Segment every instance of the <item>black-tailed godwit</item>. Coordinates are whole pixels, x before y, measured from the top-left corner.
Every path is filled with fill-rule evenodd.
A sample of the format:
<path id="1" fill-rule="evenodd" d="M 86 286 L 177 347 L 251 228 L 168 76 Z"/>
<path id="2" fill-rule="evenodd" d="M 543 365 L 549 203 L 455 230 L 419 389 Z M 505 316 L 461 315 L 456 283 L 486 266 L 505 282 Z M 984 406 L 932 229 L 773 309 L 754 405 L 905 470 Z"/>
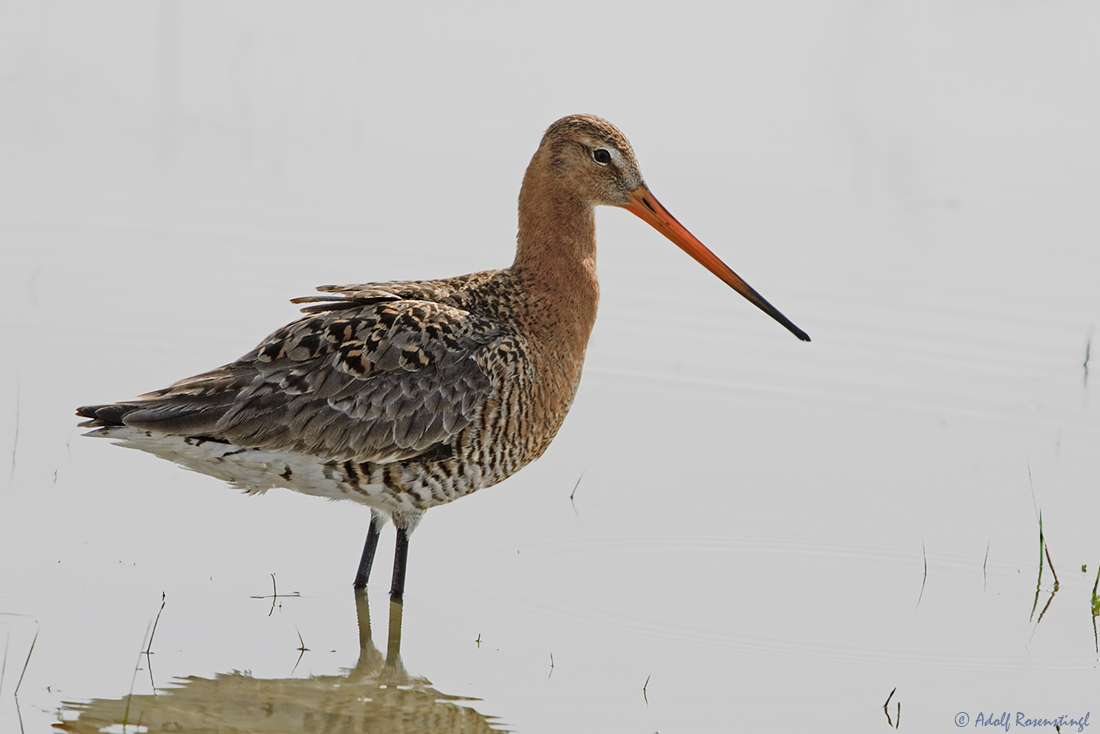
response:
<path id="1" fill-rule="evenodd" d="M 594 206 L 607 205 L 626 208 L 652 226 L 804 342 L 810 338 L 743 281 L 667 212 L 648 190 L 628 140 L 609 122 L 578 114 L 551 124 L 527 169 L 519 196 L 519 226 L 513 266 L 446 279 L 320 287 L 324 295 L 294 299 L 307 315 L 266 337 L 256 348 L 234 362 L 127 402 L 79 408 L 92 434 L 114 439 L 255 492 L 282 486 L 313 495 L 357 501 L 372 508 L 372 519 L 355 581 L 356 589 L 366 586 L 381 526 L 390 519 L 398 531 L 390 599 L 402 601 L 409 536 L 427 510 L 501 481 L 542 455 L 559 429 L 577 390 L 598 300 Z"/>

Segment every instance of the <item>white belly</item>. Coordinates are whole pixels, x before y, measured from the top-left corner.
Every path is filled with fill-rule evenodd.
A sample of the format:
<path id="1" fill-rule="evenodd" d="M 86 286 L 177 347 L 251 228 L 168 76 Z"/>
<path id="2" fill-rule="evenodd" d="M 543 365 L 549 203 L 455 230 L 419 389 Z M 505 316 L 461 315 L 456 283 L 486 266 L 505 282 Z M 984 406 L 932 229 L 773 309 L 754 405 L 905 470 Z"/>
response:
<path id="1" fill-rule="evenodd" d="M 370 506 L 388 516 L 409 514 L 410 508 L 401 496 L 395 496 L 380 484 L 350 483 L 341 464 L 290 452 L 245 448 L 211 440 L 152 432 L 124 426 L 111 426 L 92 431 L 85 435 L 113 439 L 117 445 L 141 450 L 171 461 L 186 468 L 227 482 L 252 494 L 259 494 L 275 487 L 283 487 L 306 494 L 336 500 L 349 500 Z"/>

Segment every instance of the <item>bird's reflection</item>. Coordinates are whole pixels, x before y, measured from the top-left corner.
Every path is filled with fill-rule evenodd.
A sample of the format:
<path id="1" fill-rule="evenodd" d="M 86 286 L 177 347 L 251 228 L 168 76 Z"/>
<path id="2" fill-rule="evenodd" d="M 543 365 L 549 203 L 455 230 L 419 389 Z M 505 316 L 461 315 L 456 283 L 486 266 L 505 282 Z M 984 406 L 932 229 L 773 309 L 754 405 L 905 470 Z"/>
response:
<path id="1" fill-rule="evenodd" d="M 343 675 L 280 679 L 258 679 L 238 672 L 218 674 L 212 679 L 193 676 L 177 680 L 175 686 L 157 695 L 137 695 L 65 704 L 66 711 L 78 713 L 78 718 L 57 725 L 61 730 L 88 734 L 106 731 L 239 732 L 340 732 L 467 733 L 504 731 L 489 718 L 469 706 L 474 699 L 444 694 L 432 688 L 428 679 L 408 675 L 400 658 L 402 604 L 390 602 L 387 652 L 384 656 L 372 641 L 370 609 L 364 590 L 355 594 L 360 650 L 356 664 Z"/>

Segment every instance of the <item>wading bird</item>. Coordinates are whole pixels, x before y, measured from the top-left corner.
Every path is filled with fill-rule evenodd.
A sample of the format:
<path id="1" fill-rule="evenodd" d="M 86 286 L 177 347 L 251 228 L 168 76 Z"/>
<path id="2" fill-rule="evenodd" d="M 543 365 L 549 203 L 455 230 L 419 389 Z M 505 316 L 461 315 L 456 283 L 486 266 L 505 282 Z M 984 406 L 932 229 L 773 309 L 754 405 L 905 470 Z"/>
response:
<path id="1" fill-rule="evenodd" d="M 367 583 L 381 527 L 392 519 L 397 535 L 390 599 L 402 601 L 409 537 L 427 510 L 504 480 L 544 453 L 560 427 L 576 393 L 598 302 L 594 206 L 621 206 L 641 218 L 804 342 L 810 338 L 735 274 L 661 206 L 645 184 L 629 142 L 612 124 L 592 116 L 575 114 L 550 125 L 526 171 L 519 196 L 519 223 L 515 261 L 509 268 L 444 279 L 320 287 L 323 295 L 293 299 L 307 315 L 269 335 L 253 350 L 232 363 L 126 402 L 78 408 L 93 436 L 111 438 L 254 492 L 282 486 L 313 495 L 360 502 L 373 511 L 355 583 L 361 590 Z"/>

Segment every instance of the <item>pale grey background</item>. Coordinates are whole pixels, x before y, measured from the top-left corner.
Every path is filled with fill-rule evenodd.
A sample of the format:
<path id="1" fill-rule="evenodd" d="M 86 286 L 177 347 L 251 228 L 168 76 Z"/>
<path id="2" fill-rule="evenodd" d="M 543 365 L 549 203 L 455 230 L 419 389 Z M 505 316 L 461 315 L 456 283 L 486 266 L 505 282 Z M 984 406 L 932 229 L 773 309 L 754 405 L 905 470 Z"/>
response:
<path id="1" fill-rule="evenodd" d="M 287 300 L 323 283 L 447 276 L 511 263 L 519 180 L 544 128 L 559 116 L 584 110 L 613 120 L 632 140 L 651 188 L 680 220 L 815 339 L 802 345 L 626 212 L 600 211 L 602 307 L 577 404 L 548 455 L 507 483 L 430 514 L 412 541 L 403 646 L 407 667 L 516 731 L 882 730 L 892 687 L 909 731 L 950 731 L 958 711 L 1080 715 L 1097 707 L 1098 674 L 1090 600 L 1099 558 L 1100 423 L 1082 362 L 1100 316 L 1100 7 L 1088 2 L 588 2 L 375 5 L 257 3 L 0 3 L 1 450 L 12 460 L 0 493 L 0 630 L 8 655 L 0 695 L 0 730 L 19 726 L 12 692 L 35 632 L 39 635 L 19 696 L 26 731 L 46 731 L 63 700 L 125 696 L 144 631 L 167 593 L 153 657 L 157 681 L 243 669 L 271 679 L 291 676 L 300 632 L 310 650 L 293 675 L 334 674 L 356 658 L 351 581 L 369 515 L 365 509 L 276 491 L 255 499 L 156 459 L 77 436 L 74 406 L 128 397 L 233 359 L 297 313 Z M 1041 623 L 1030 620 L 1038 568 L 1038 505 L 1061 585 Z M 267 617 L 268 573 L 303 596 Z M 1046 570 L 1038 605 L 1051 597 Z"/>

